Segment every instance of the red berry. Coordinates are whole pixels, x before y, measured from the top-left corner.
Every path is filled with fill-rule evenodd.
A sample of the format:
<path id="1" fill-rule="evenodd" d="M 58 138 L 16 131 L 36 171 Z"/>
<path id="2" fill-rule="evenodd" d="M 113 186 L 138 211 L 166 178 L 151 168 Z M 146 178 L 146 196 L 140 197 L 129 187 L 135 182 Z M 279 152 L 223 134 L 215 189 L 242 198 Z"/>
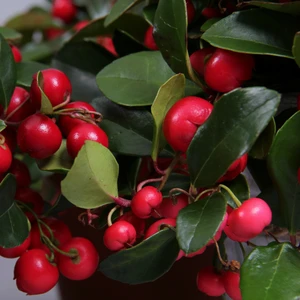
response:
<path id="1" fill-rule="evenodd" d="M 7 258 L 16 258 L 22 255 L 29 247 L 31 239 L 31 235 L 29 233 L 29 235 L 24 241 L 21 245 L 11 248 L 6 248 L 0 247 L 0 256 Z"/>
<path id="2" fill-rule="evenodd" d="M 56 28 L 49 28 L 45 30 L 45 34 L 47 39 L 50 40 L 52 40 L 62 35 L 65 31 L 64 29 Z"/>
<path id="3" fill-rule="evenodd" d="M 75 32 L 79 31 L 85 27 L 89 24 L 89 21 L 87 20 L 84 20 L 77 22 L 74 26 L 73 28 Z"/>
<path id="4" fill-rule="evenodd" d="M 230 91 L 241 86 L 244 81 L 251 79 L 252 75 L 252 70 L 254 67 L 254 60 L 252 55 L 234 52 L 222 49 L 217 49 L 212 55 L 207 62 L 205 66 L 204 77 L 206 83 L 213 89 L 219 92 L 225 93 Z"/>
<path id="5" fill-rule="evenodd" d="M 60 19 L 67 23 L 71 22 L 75 17 L 77 12 L 76 6 L 72 3 L 72 0 L 54 0 L 52 6 L 52 16 Z"/>
<path id="6" fill-rule="evenodd" d="M 153 223 L 148 229 L 145 234 L 144 240 L 145 239 L 146 239 L 153 235 L 162 229 L 163 229 L 163 225 L 169 225 L 173 227 L 176 227 L 176 219 L 168 218 L 164 218 L 166 219 L 161 219 Z"/>
<path id="7" fill-rule="evenodd" d="M 41 71 L 43 78 L 43 83 L 41 87 L 45 94 L 48 98 L 52 105 L 54 107 L 62 103 L 67 100 L 67 97 L 71 94 L 72 90 L 71 82 L 65 74 L 61 71 L 56 69 L 51 68 Z M 41 106 L 41 92 L 38 86 L 37 81 L 37 74 L 34 74 L 32 83 L 30 91 L 31 101 L 36 110 L 39 110 Z"/>
<path id="8" fill-rule="evenodd" d="M 199 75 L 203 76 L 204 74 L 205 64 L 207 60 L 210 56 L 215 50 L 216 49 L 212 47 L 208 47 L 196 51 L 190 56 L 190 60 L 192 67 Z"/>
<path id="9" fill-rule="evenodd" d="M 200 126 L 207 120 L 213 109 L 213 105 L 207 101 L 198 97 L 190 96 L 181 99 L 173 105 L 166 115 L 163 125 L 163 129 L 164 135 L 167 141 L 172 147 L 176 151 L 186 152 L 188 148 L 190 143 L 194 136 L 199 126 Z"/>
<path id="10" fill-rule="evenodd" d="M 197 286 L 200 291 L 210 296 L 217 297 L 223 295 L 225 292 L 225 290 L 221 274 L 216 273 L 213 267 L 211 266 L 207 266 L 199 271 L 197 277 Z"/>
<path id="11" fill-rule="evenodd" d="M 17 138 L 18 145 L 21 151 L 28 153 L 32 157 L 38 159 L 44 159 L 49 157 L 55 153 L 59 148 L 61 144 L 62 140 L 62 135 L 59 129 L 52 119 L 42 114 L 38 113 L 27 117 L 20 125 L 18 129 Z"/>
<path id="12" fill-rule="evenodd" d="M 22 61 L 22 55 L 20 51 L 16 46 L 12 45 L 10 45 L 13 56 L 16 63 L 18 63 Z"/>
<path id="13" fill-rule="evenodd" d="M 136 239 L 136 231 L 133 225 L 130 223 L 126 221 L 116 221 L 116 222 L 106 229 L 106 230 L 103 237 L 104 244 L 109 250 L 114 251 L 118 251 L 128 247 L 128 245 L 132 245 L 135 243 Z"/>
<path id="14" fill-rule="evenodd" d="M 78 125 L 84 124 L 88 123 L 83 120 L 79 118 L 83 115 L 77 112 L 72 112 L 71 111 L 70 116 L 66 115 L 61 115 L 60 114 L 58 123 L 59 127 L 65 136 L 69 136 L 68 135 L 73 128 Z M 77 101 L 75 102 L 71 102 L 64 106 L 64 109 L 77 109 L 94 112 L 96 111 L 94 107 L 91 105 L 85 102 L 81 101 Z M 91 115 L 92 119 L 95 115 Z"/>
<path id="15" fill-rule="evenodd" d="M 8 146 L 5 142 L 5 140 L 4 136 L 0 134 L 0 174 L 3 173 L 7 172 L 11 165 L 12 161 L 12 155 L 11 151 Z"/>
<path id="16" fill-rule="evenodd" d="M 15 176 L 17 184 L 20 187 L 27 187 L 29 186 L 31 182 L 31 177 L 28 168 L 25 163 L 17 159 L 13 159 L 12 163 L 9 170 L 9 173 L 13 174 Z"/>
<path id="17" fill-rule="evenodd" d="M 232 240 L 243 242 L 255 237 L 261 233 L 265 227 L 271 223 L 272 217 L 272 212 L 270 208 L 267 203 L 263 200 L 259 198 L 250 198 L 242 203 L 240 207 L 233 210 L 230 214 L 228 218 L 227 224 L 224 229 L 224 231 Z"/>
<path id="18" fill-rule="evenodd" d="M 214 18 L 218 18 L 222 16 L 222 15 L 219 9 L 217 8 L 209 7 L 207 7 L 203 9 L 201 13 L 202 15 L 203 16 L 208 19 Z"/>
<path id="19" fill-rule="evenodd" d="M 138 239 L 139 238 L 143 236 L 144 234 L 146 224 L 144 219 L 141 219 L 136 216 L 130 211 L 122 215 L 118 220 L 121 221 L 126 221 L 133 225 L 136 231 L 136 235 Z"/>
<path id="20" fill-rule="evenodd" d="M 17 134 L 15 128 L 11 127 L 12 126 L 7 126 L 4 130 L 0 132 L 0 134 L 4 136 L 5 140 L 5 142 L 8 146 L 12 153 L 13 152 L 14 152 L 17 146 Z"/>
<path id="21" fill-rule="evenodd" d="M 113 55 L 117 57 L 118 55 L 115 48 L 112 37 L 108 36 L 99 36 L 97 40 L 98 44 L 100 45 L 108 51 Z"/>
<path id="22" fill-rule="evenodd" d="M 193 20 L 195 16 L 195 8 L 191 0 L 185 0 L 186 2 L 187 16 L 188 20 L 188 24 L 190 24 Z"/>
<path id="23" fill-rule="evenodd" d="M 144 45 L 151 50 L 158 50 L 158 48 L 155 41 L 153 37 L 153 31 L 154 29 L 151 25 L 147 30 L 145 34 L 144 41 Z"/>
<path id="24" fill-rule="evenodd" d="M 36 295 L 46 293 L 54 287 L 58 281 L 59 277 L 59 273 L 57 267 L 49 262 L 47 258 L 47 254 L 43 250 L 39 249 L 34 249 L 23 253 L 16 263 L 14 271 L 16 282 L 18 289 L 30 295 Z"/>
<path id="25" fill-rule="evenodd" d="M 67 278 L 73 280 L 83 280 L 88 278 L 93 275 L 96 270 L 98 266 L 99 260 L 99 256 L 97 251 L 93 244 L 88 240 L 84 238 L 79 237 L 75 237 L 66 243 L 60 249 L 65 252 L 69 252 L 69 251 L 77 253 L 77 257 L 73 258 L 68 257 L 60 254 L 58 257 L 58 267 L 60 272 Z"/>
<path id="26" fill-rule="evenodd" d="M 230 271 L 226 271 L 223 275 L 223 282 L 225 290 L 229 297 L 233 300 L 242 300 L 242 297 L 240 287 L 239 288 L 240 282 L 240 274 L 236 272 L 233 272 L 229 270 Z"/>
<path id="27" fill-rule="evenodd" d="M 156 188 L 152 186 L 146 186 L 136 193 L 132 199 L 131 204 L 131 208 L 133 213 L 138 217 L 142 219 L 150 218 L 153 211 L 155 209 L 161 204 L 163 198 L 161 192 Z"/>
<path id="28" fill-rule="evenodd" d="M 100 128 L 96 125 L 87 123 L 86 124 L 82 124 L 75 127 L 71 130 L 67 138 L 67 150 L 69 154 L 72 158 L 75 158 L 82 147 L 84 145 L 85 141 L 89 140 L 97 142 L 101 144 L 106 147 L 108 147 L 109 141 L 108 143 L 108 138 L 105 132 Z"/>

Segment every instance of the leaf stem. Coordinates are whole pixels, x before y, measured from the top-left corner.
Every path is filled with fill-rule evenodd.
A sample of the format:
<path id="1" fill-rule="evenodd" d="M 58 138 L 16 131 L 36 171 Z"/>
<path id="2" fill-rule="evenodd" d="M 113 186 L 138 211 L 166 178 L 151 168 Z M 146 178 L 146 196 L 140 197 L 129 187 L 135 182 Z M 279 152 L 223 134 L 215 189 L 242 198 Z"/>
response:
<path id="1" fill-rule="evenodd" d="M 111 196 L 111 197 L 117 205 L 121 206 L 122 207 L 130 207 L 131 205 L 131 200 L 126 199 L 118 196 L 118 197 Z"/>
<path id="2" fill-rule="evenodd" d="M 109 227 L 112 226 L 112 217 L 114 212 L 119 208 L 121 207 L 117 205 L 111 209 L 107 217 L 107 223 Z"/>
<path id="3" fill-rule="evenodd" d="M 159 182 L 163 180 L 164 177 L 163 176 L 159 178 L 154 178 L 145 180 L 139 183 L 137 187 L 137 192 L 141 190 L 143 187 L 145 185 L 149 183 L 155 182 Z"/>
<path id="4" fill-rule="evenodd" d="M 297 246 L 296 243 L 297 245 L 296 235 L 290 235 L 290 241 L 292 245 L 292 246 L 296 247 Z"/>
<path id="5" fill-rule="evenodd" d="M 194 201 L 194 197 L 186 191 L 180 188 L 174 188 L 169 191 L 169 196 L 172 200 L 173 199 L 177 196 L 172 194 L 176 193 L 174 192 L 179 192 L 183 194 L 184 194 L 190 198 L 192 198 L 193 202 Z"/>
<path id="6" fill-rule="evenodd" d="M 198 201 L 201 197 L 203 195 L 206 193 L 210 192 L 214 192 L 217 190 L 212 188 L 210 189 L 208 189 L 203 191 L 199 194 L 196 196 L 198 197 L 196 197 L 194 202 Z"/>
<path id="7" fill-rule="evenodd" d="M 229 194 L 237 206 L 238 207 L 242 206 L 241 205 L 241 202 L 239 200 L 234 194 L 231 190 L 231 189 L 226 186 L 222 184 L 220 184 L 219 187 L 225 189 Z"/>
<path id="8" fill-rule="evenodd" d="M 243 244 L 240 242 L 238 242 L 243 255 L 243 258 L 245 258 L 246 254 Z"/>
<path id="9" fill-rule="evenodd" d="M 228 267 L 228 263 L 224 261 L 221 255 L 220 250 L 218 243 L 215 239 L 214 237 L 213 240 L 215 244 L 217 253 L 219 260 L 223 266 Z"/>

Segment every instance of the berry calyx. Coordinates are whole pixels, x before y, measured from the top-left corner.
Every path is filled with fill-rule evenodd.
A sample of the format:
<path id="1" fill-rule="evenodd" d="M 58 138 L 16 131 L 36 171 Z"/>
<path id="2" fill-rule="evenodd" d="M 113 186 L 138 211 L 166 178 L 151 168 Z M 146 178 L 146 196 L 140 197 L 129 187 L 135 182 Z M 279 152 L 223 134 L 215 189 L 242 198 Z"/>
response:
<path id="1" fill-rule="evenodd" d="M 133 225 L 136 231 L 136 237 L 139 238 L 143 236 L 144 234 L 146 223 L 144 219 L 141 219 L 139 218 L 130 211 L 125 213 L 117 220 L 122 221 L 126 221 Z"/>
<path id="2" fill-rule="evenodd" d="M 138 218 L 145 219 L 150 218 L 153 211 L 155 209 L 161 204 L 163 197 L 162 198 L 162 193 L 156 188 L 152 186 L 146 186 L 136 193 L 132 199 L 131 203 L 131 207 L 132 211 Z"/>
<path id="3" fill-rule="evenodd" d="M 24 241 L 21 245 L 11 248 L 6 248 L 0 247 L 0 256 L 7 258 L 16 258 L 21 256 L 29 247 L 31 240 L 31 236 L 29 233 L 29 235 Z"/>
<path id="4" fill-rule="evenodd" d="M 62 136 L 60 131 L 56 124 L 48 117 L 39 113 L 30 116 L 23 121 L 18 128 L 17 139 L 18 146 L 19 146 L 21 151 L 28 153 L 32 157 L 38 159 L 44 159 L 49 157 L 55 153 L 59 148 L 61 144 L 62 140 Z"/>
<path id="5" fill-rule="evenodd" d="M 194 136 L 199 126 L 200 126 L 207 120 L 211 113 L 213 109 L 213 105 L 207 101 L 201 98 L 193 96 L 189 96 L 181 99 L 174 104 L 170 109 L 166 115 L 163 125 L 163 129 L 164 135 L 167 141 L 172 147 L 176 151 L 186 152 L 188 148 L 190 143 Z"/>
<path id="6" fill-rule="evenodd" d="M 153 235 L 162 229 L 163 229 L 163 225 L 169 225 L 173 227 L 176 227 L 176 219 L 170 218 L 164 218 L 166 219 L 161 219 L 153 223 L 148 229 L 145 234 L 144 240 L 145 239 L 146 239 Z"/>
<path id="7" fill-rule="evenodd" d="M 107 228 L 104 234 L 103 239 L 104 244 L 109 250 L 114 251 L 118 251 L 128 247 L 134 244 L 136 240 L 136 231 L 133 225 L 126 221 L 124 221 L 120 220 L 122 221 L 117 221 Z"/>
<path id="8" fill-rule="evenodd" d="M 232 300 L 242 300 L 242 297 L 240 287 L 240 275 L 239 273 L 228 270 L 223 275 L 223 282 L 225 290 L 225 291 Z"/>
<path id="9" fill-rule="evenodd" d="M 0 174 L 3 173 L 7 172 L 11 165 L 12 161 L 12 155 L 11 151 L 8 146 L 5 142 L 5 140 L 4 136 L 0 134 Z"/>
<path id="10" fill-rule="evenodd" d="M 205 64 L 207 60 L 210 56 L 215 50 L 216 49 L 212 47 L 209 47 L 205 48 L 198 50 L 191 54 L 190 59 L 191 65 L 194 70 L 201 76 L 205 75 L 204 74 Z"/>
<path id="11" fill-rule="evenodd" d="M 62 20 L 66 23 L 68 23 L 72 21 L 76 15 L 77 11 L 76 6 L 73 4 L 72 0 L 54 0 L 52 6 L 52 16 L 58 18 Z"/>
<path id="12" fill-rule="evenodd" d="M 144 44 L 148 49 L 153 50 L 158 50 L 158 48 L 154 39 L 153 34 L 154 27 L 150 26 L 147 30 L 145 34 L 144 40 Z"/>
<path id="13" fill-rule="evenodd" d="M 12 45 L 10 45 L 10 46 L 14 59 L 15 62 L 18 63 L 22 61 L 22 55 L 20 51 L 16 46 Z"/>
<path id="14" fill-rule="evenodd" d="M 25 163 L 17 159 L 13 159 L 12 163 L 9 170 L 9 173 L 13 174 L 15 176 L 17 184 L 17 186 L 22 187 L 27 187 L 29 186 L 31 182 L 31 177 L 28 168 Z"/>
<path id="15" fill-rule="evenodd" d="M 47 258 L 47 254 L 43 250 L 39 249 L 33 249 L 23 253 L 16 263 L 14 271 L 17 286 L 19 290 L 28 294 L 29 295 L 36 295 L 45 293 L 52 289 L 57 283 L 59 278 L 59 273 L 57 267 L 49 262 Z"/>
<path id="16" fill-rule="evenodd" d="M 63 245 L 60 249 L 65 252 L 74 253 L 74 257 L 72 258 L 59 253 L 58 258 L 58 267 L 60 272 L 67 278 L 73 280 L 83 280 L 88 278 L 93 275 L 96 270 L 98 266 L 99 260 L 99 256 L 97 251 L 95 247 L 92 242 L 87 239 L 80 237 L 75 237 L 70 240 Z"/>
<path id="17" fill-rule="evenodd" d="M 67 150 L 69 154 L 72 158 L 75 158 L 87 139 L 88 140 L 97 142 L 101 144 L 105 147 L 108 147 L 109 141 L 108 143 L 108 138 L 105 132 L 100 128 L 96 125 L 92 124 L 85 123 L 87 124 L 81 124 L 73 128 L 70 132 L 67 138 Z"/>

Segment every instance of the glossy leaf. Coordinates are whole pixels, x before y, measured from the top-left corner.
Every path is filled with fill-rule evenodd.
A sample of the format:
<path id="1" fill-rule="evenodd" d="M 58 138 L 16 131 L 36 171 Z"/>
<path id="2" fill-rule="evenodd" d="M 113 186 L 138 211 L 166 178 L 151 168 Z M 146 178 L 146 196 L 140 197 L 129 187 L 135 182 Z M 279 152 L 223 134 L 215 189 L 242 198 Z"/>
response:
<path id="1" fill-rule="evenodd" d="M 300 66 L 300 32 L 297 32 L 295 35 L 292 50 L 294 58 L 298 66 Z"/>
<path id="2" fill-rule="evenodd" d="M 249 300 L 258 299 L 271 300 L 276 299 L 280 300 L 289 299 L 300 299 L 300 288 L 298 283 L 298 279 L 300 275 L 300 257 L 299 252 L 288 243 L 276 244 L 273 243 L 268 246 L 263 246 L 255 248 L 248 256 L 244 262 L 241 269 L 241 280 L 240 284 L 243 300 Z"/>
<path id="3" fill-rule="evenodd" d="M 17 42 L 17 41 L 21 40 L 22 36 L 22 34 L 11 28 L 5 27 L 0 27 L 0 33 L 4 38 L 5 39 L 9 41 Z"/>
<path id="4" fill-rule="evenodd" d="M 187 254 L 192 253 L 197 251 L 207 244 L 213 237 L 216 233 L 222 221 L 223 221 L 226 210 L 227 201 L 221 193 L 215 193 L 215 194 L 195 202 L 180 210 L 177 220 L 177 238 L 181 249 Z"/>
<path id="5" fill-rule="evenodd" d="M 202 35 L 202 38 L 212 45 L 216 47 L 234 51 L 247 53 L 269 55 L 279 56 L 289 58 L 293 58 L 291 50 L 295 33 L 299 30 L 300 21 L 296 18 L 287 14 L 281 14 L 277 12 L 260 9 L 251 9 L 234 13 L 216 23 Z M 281 25 L 285 23 L 285 27 Z"/>
<path id="6" fill-rule="evenodd" d="M 1 197 L 0 206 L 0 246 L 6 248 L 10 248 L 15 247 L 23 243 L 24 240 L 28 237 L 29 231 L 29 223 L 27 218 L 22 211 L 18 206 L 14 200 L 15 193 L 16 187 L 16 181 L 13 175 L 8 174 L 2 182 L 0 186 L 0 199 Z"/>
<path id="7" fill-rule="evenodd" d="M 50 101 L 44 92 L 43 89 L 44 82 L 43 81 L 43 76 L 42 72 L 39 71 L 37 74 L 37 83 L 39 90 L 40 88 L 41 96 L 41 106 L 40 111 L 43 113 L 47 114 L 51 114 L 53 113 L 53 109 L 52 105 Z"/>
<path id="8" fill-rule="evenodd" d="M 6 125 L 4 121 L 2 120 L 0 120 L 0 132 L 6 128 Z"/>
<path id="9" fill-rule="evenodd" d="M 208 19 L 205 23 L 203 23 L 200 30 L 203 32 L 207 31 L 211 26 L 220 21 L 220 18 L 210 18 L 212 19 Z"/>
<path id="10" fill-rule="evenodd" d="M 139 284 L 154 281 L 169 271 L 176 259 L 179 251 L 178 244 L 176 238 L 175 232 L 169 229 L 161 230 L 161 231 L 133 247 L 113 254 L 100 263 L 99 270 L 108 277 L 114 280 L 129 284 Z"/>
<path id="11" fill-rule="evenodd" d="M 260 87 L 238 89 L 226 94 L 215 104 L 214 109 L 208 120 L 201 126 L 198 129 L 188 149 L 187 155 L 190 174 L 194 187 L 205 187 L 213 185 L 227 170 L 234 161 L 250 150 L 258 137 L 268 124 L 275 112 L 280 101 L 280 95 L 275 91 Z"/>
<path id="12" fill-rule="evenodd" d="M 277 133 L 267 159 L 269 171 L 279 196 L 281 203 L 281 207 L 289 230 L 291 234 L 295 234 L 300 228 L 300 221 L 298 217 L 300 213 L 300 186 L 297 177 L 297 172 L 300 165 L 300 159 L 299 155 L 300 147 L 300 142 L 298 137 L 298 129 L 300 125 L 300 112 L 297 112 L 283 125 Z"/>
<path id="13" fill-rule="evenodd" d="M 127 106 L 144 106 L 152 104 L 161 85 L 165 83 L 168 79 L 174 75 L 172 71 L 164 61 L 160 53 L 155 51 L 151 52 L 147 51 L 132 54 L 116 60 L 99 72 L 96 79 L 99 88 L 105 95 L 109 99 L 119 104 Z M 191 82 L 187 80 L 186 84 L 185 95 L 192 95 L 201 93 L 201 89 Z"/>
<path id="14" fill-rule="evenodd" d="M 151 4 L 149 5 L 145 7 L 144 6 L 143 13 L 144 17 L 148 23 L 152 26 L 153 26 L 155 17 L 156 10 L 157 8 L 157 4 Z"/>
<path id="15" fill-rule="evenodd" d="M 185 78 L 183 74 L 177 74 L 172 77 L 165 83 L 159 89 L 157 94 L 151 107 L 151 112 L 153 116 L 154 120 L 153 144 L 152 149 L 152 158 L 155 162 L 161 149 L 165 146 L 166 142 L 164 135 L 162 131 L 163 122 L 166 115 L 170 108 L 179 100 L 184 97 L 185 82 Z"/>
<path id="16" fill-rule="evenodd" d="M 112 7 L 112 1 L 110 0 L 101 0 L 103 1 L 95 0 L 89 0 L 88 2 L 87 0 L 85 5 L 88 12 L 92 20 L 93 19 L 104 17 L 109 14 L 110 11 Z"/>
<path id="17" fill-rule="evenodd" d="M 46 212 L 46 216 L 55 216 L 62 212 L 66 212 L 65 211 L 74 207 L 74 205 L 69 202 L 63 195 L 60 195 L 57 200 L 53 206 L 50 206 Z"/>
<path id="18" fill-rule="evenodd" d="M 71 203 L 81 208 L 90 209 L 102 206 L 113 202 L 112 196 L 118 196 L 117 181 L 119 170 L 117 162 L 109 149 L 96 142 L 91 141 L 87 141 L 81 149 L 76 157 L 73 165 L 66 177 L 61 183 L 62 193 Z"/>

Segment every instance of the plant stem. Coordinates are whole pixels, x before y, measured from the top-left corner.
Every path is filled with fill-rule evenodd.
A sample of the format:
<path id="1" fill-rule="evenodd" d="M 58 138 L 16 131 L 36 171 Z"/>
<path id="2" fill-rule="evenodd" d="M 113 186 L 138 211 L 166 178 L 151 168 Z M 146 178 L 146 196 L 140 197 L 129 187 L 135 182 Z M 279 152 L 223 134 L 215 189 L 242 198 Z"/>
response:
<path id="1" fill-rule="evenodd" d="M 226 267 L 228 266 L 228 263 L 224 261 L 222 257 L 221 256 L 220 249 L 218 244 L 216 240 L 214 239 L 216 238 L 213 238 L 216 248 L 218 257 L 222 265 Z"/>
<path id="2" fill-rule="evenodd" d="M 112 226 L 112 216 L 115 211 L 119 208 L 121 207 L 117 205 L 115 207 L 111 209 L 107 217 L 107 223 L 109 227 Z"/>
<path id="3" fill-rule="evenodd" d="M 172 194 L 175 192 L 179 192 L 186 195 L 187 196 L 193 199 L 194 202 L 194 197 L 186 191 L 180 188 L 174 188 L 169 191 L 169 196 L 172 200 L 173 199 L 177 196 Z"/>
<path id="4" fill-rule="evenodd" d="M 296 235 L 290 235 L 290 241 L 292 245 L 292 246 L 296 247 L 297 241 L 296 239 Z"/>
<path id="5" fill-rule="evenodd" d="M 231 190 L 231 189 L 226 186 L 222 184 L 221 184 L 218 186 L 226 190 L 229 194 L 237 206 L 238 207 L 242 206 L 241 205 L 241 202 L 239 200 L 234 194 Z"/>
<path id="6" fill-rule="evenodd" d="M 159 178 L 148 179 L 143 181 L 138 184 L 137 188 L 137 192 L 141 190 L 143 187 L 145 185 L 152 182 L 158 182 L 162 181 L 164 177 L 163 176 Z"/>
<path id="7" fill-rule="evenodd" d="M 78 253 L 76 250 L 76 254 L 74 250 L 73 249 L 73 253 L 71 252 L 67 252 L 63 251 L 54 245 L 51 241 L 47 236 L 43 235 L 42 238 L 44 241 L 45 239 L 45 244 L 50 247 L 50 248 L 63 255 L 71 258 L 75 258 L 78 257 Z"/>
<path id="8" fill-rule="evenodd" d="M 243 244 L 240 242 L 239 241 L 239 245 L 243 255 L 243 258 L 245 258 L 246 254 Z"/>
<path id="9" fill-rule="evenodd" d="M 213 189 L 208 189 L 204 191 L 203 191 L 199 194 L 197 196 L 194 201 L 194 202 L 198 201 L 201 197 L 203 195 L 206 193 L 210 192 L 214 192 L 217 190 Z"/>
<path id="10" fill-rule="evenodd" d="M 280 242 L 275 235 L 272 235 L 274 234 L 266 230 L 264 230 L 265 233 L 270 236 L 278 243 L 280 243 Z"/>

